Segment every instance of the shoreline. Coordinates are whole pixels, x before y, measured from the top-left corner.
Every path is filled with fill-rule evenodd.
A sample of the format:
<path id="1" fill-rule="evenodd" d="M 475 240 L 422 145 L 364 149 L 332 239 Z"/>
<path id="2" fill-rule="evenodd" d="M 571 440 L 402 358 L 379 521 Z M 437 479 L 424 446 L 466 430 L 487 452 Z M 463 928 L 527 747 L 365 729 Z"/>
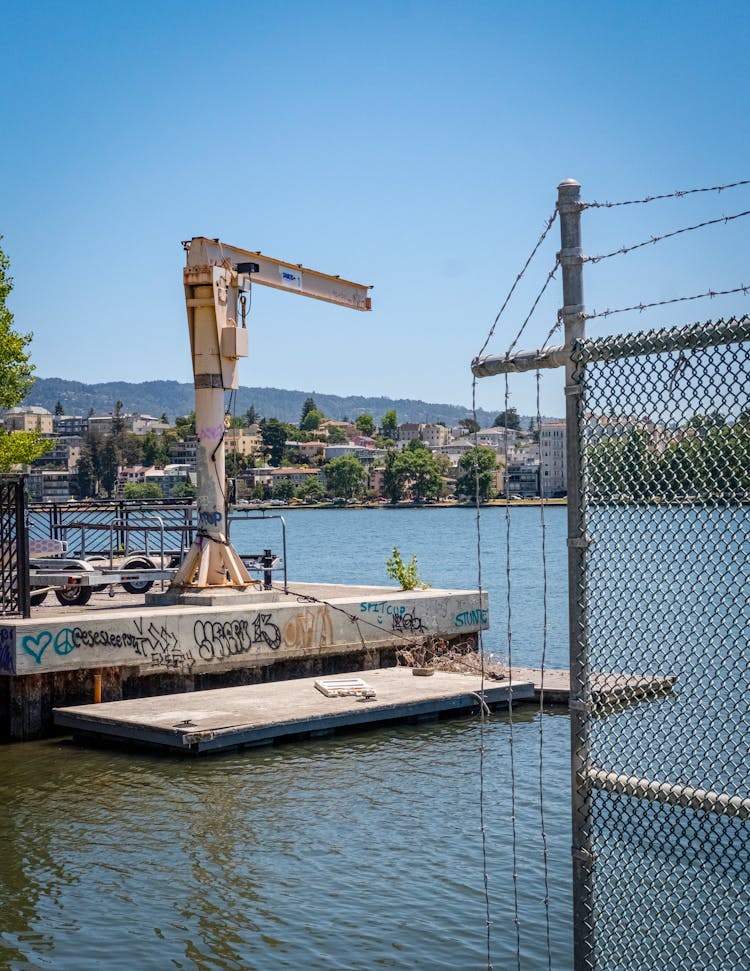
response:
<path id="1" fill-rule="evenodd" d="M 237 504 L 235 508 L 242 509 L 248 509 L 261 512 L 300 510 L 344 510 L 357 511 L 365 509 L 390 510 L 407 509 L 476 509 L 475 503 L 470 502 L 466 503 L 452 502 L 417 503 L 401 502 L 395 504 L 387 503 L 368 503 L 364 502 L 353 504 L 334 504 L 330 503 L 310 504 L 303 503 L 295 504 L 272 505 L 268 503 L 260 503 L 256 504 L 244 503 Z M 480 503 L 480 508 L 493 507 L 538 507 L 542 505 L 542 499 L 534 499 L 505 501 L 496 499 Z M 567 506 L 567 499 L 548 499 L 543 502 L 545 507 L 552 506 Z"/>

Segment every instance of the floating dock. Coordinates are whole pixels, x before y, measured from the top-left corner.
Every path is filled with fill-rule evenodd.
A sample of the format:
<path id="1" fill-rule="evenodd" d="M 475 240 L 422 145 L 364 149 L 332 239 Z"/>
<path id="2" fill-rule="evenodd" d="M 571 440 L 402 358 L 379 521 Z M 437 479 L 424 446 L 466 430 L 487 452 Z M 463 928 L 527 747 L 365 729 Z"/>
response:
<path id="1" fill-rule="evenodd" d="M 482 684 L 478 676 L 436 671 L 431 677 L 413 676 L 411 668 L 396 667 L 358 672 L 377 697 L 366 699 L 354 696 L 326 697 L 315 683 L 321 679 L 309 678 L 54 709 L 55 725 L 71 730 L 75 735 L 148 745 L 183 753 L 198 754 L 269 743 L 285 737 L 314 737 L 347 729 L 399 721 L 427 720 L 479 710 Z M 507 707 L 511 690 L 513 702 L 534 700 L 534 685 L 528 681 L 485 681 L 483 698 L 488 708 Z M 341 681 L 347 676 L 337 676 L 326 680 Z"/>

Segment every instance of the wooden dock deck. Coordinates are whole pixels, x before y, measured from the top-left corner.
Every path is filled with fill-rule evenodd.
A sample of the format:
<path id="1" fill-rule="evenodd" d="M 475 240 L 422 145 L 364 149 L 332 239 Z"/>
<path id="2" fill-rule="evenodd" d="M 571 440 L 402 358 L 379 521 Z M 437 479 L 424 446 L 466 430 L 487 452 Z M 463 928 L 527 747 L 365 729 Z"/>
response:
<path id="1" fill-rule="evenodd" d="M 327 697 L 315 688 L 315 677 L 55 709 L 55 723 L 79 735 L 152 745 L 174 751 L 197 754 L 267 743 L 286 736 L 317 736 L 343 729 L 389 722 L 444 717 L 478 709 L 481 684 L 479 676 L 437 671 L 431 677 L 415 677 L 410 668 L 396 667 L 354 672 L 376 691 L 376 699 L 362 700 L 352 696 Z M 509 681 L 485 681 L 484 698 L 490 708 L 508 705 Z M 534 686 L 530 681 L 512 680 L 513 701 L 534 701 Z M 340 674 L 331 680 L 348 677 Z"/>

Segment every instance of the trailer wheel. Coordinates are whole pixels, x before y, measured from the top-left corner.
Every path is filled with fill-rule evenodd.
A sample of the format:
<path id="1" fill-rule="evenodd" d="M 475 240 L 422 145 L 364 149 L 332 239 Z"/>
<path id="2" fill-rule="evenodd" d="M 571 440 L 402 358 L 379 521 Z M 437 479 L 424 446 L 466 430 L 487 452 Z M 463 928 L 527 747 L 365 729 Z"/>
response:
<path id="1" fill-rule="evenodd" d="M 42 604 L 45 600 L 47 596 L 48 592 L 46 589 L 41 592 L 37 593 L 32 593 L 30 596 L 30 606 L 38 606 Z"/>
<path id="2" fill-rule="evenodd" d="M 55 590 L 55 595 L 60 604 L 64 606 L 81 606 L 87 604 L 91 598 L 93 591 L 92 587 L 80 586 L 71 586 Z"/>
<path id="3" fill-rule="evenodd" d="M 126 592 L 132 594 L 141 594 L 145 593 L 151 589 L 153 585 L 153 580 L 147 579 L 140 581 L 124 581 L 121 585 Z M 127 562 L 124 568 L 128 570 L 153 569 L 155 564 L 145 559 L 135 559 Z"/>

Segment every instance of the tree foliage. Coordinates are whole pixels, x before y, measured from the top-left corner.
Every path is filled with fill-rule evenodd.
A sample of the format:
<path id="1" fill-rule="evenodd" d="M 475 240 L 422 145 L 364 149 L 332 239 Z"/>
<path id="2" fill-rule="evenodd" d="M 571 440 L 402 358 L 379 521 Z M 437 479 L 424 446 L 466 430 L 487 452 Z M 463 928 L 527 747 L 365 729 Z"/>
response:
<path id="1" fill-rule="evenodd" d="M 494 478 L 498 463 L 497 456 L 493 449 L 486 446 L 478 446 L 468 449 L 459 460 L 459 468 L 460 472 L 456 486 L 457 493 L 469 497 L 475 497 L 478 489 L 480 501 L 485 501 L 493 496 Z"/>
<path id="2" fill-rule="evenodd" d="M 375 431 L 375 422 L 371 415 L 367 414 L 360 414 L 355 423 L 358 430 L 361 434 L 368 437 L 372 437 Z"/>
<path id="3" fill-rule="evenodd" d="M 308 414 L 313 411 L 321 412 L 317 407 L 317 406 L 313 397 L 308 397 L 303 404 L 300 420 L 300 426 L 301 428 Z"/>
<path id="4" fill-rule="evenodd" d="M 395 440 L 397 435 L 398 422 L 396 410 L 392 409 L 387 411 L 386 412 L 381 421 L 381 433 L 383 437 Z"/>
<path id="5" fill-rule="evenodd" d="M 497 415 L 493 423 L 494 427 L 502 427 L 511 430 L 520 430 L 520 419 L 516 407 L 510 407 Z"/>
<path id="6" fill-rule="evenodd" d="M 363 492 L 367 477 L 367 473 L 362 464 L 354 455 L 344 455 L 331 461 L 325 468 L 325 473 L 328 493 L 333 496 L 343 497 L 347 499 L 356 497 Z"/>
<path id="7" fill-rule="evenodd" d="M 311 409 L 305 414 L 300 423 L 300 429 L 303 431 L 314 431 L 320 428 L 321 423 L 324 418 L 323 414 L 318 410 L 314 408 Z"/>
<path id="8" fill-rule="evenodd" d="M 413 440 L 406 448 L 399 452 L 392 449 L 388 451 L 385 460 L 383 480 L 383 491 L 391 503 L 396 503 L 402 500 L 408 492 L 413 502 L 418 503 L 439 498 L 443 489 L 442 470 L 436 458 L 420 440 Z"/>
<path id="9" fill-rule="evenodd" d="M 124 486 L 123 495 L 125 499 L 137 499 L 162 498 L 162 491 L 160 486 L 153 481 L 148 483 L 128 483 Z"/>
<path id="10" fill-rule="evenodd" d="M 329 444 L 346 444 L 348 441 L 346 433 L 339 427 L 335 425 L 329 425 L 326 430 L 327 434 L 327 440 Z"/>
<path id="11" fill-rule="evenodd" d="M 261 421 L 261 434 L 263 446 L 266 452 L 268 464 L 278 467 L 281 463 L 285 448 L 286 442 L 289 437 L 289 427 L 275 418 Z"/>
<path id="12" fill-rule="evenodd" d="M 478 422 L 474 419 L 469 417 L 460 419 L 458 425 L 464 429 L 466 434 L 472 434 L 478 431 L 480 427 Z"/>
<path id="13" fill-rule="evenodd" d="M 13 281 L 9 274 L 10 260 L 0 248 L 0 408 L 11 408 L 23 401 L 33 382 L 34 367 L 30 360 L 29 346 L 32 334 L 22 335 L 13 329 L 14 316 L 7 306 L 6 301 L 13 288 Z M 6 471 L 18 464 L 28 464 L 42 455 L 53 446 L 37 433 L 21 432 L 2 433 L 0 435 L 0 471 Z"/>
<path id="14" fill-rule="evenodd" d="M 628 501 L 689 501 L 697 497 L 747 500 L 750 496 L 750 427 L 741 420 L 730 425 L 716 413 L 708 416 L 696 416 L 681 428 L 670 431 L 667 437 L 660 430 L 646 426 L 634 428 L 624 434 L 604 437 L 591 448 L 588 455 L 588 470 L 594 498 L 603 501 L 612 499 Z"/>

